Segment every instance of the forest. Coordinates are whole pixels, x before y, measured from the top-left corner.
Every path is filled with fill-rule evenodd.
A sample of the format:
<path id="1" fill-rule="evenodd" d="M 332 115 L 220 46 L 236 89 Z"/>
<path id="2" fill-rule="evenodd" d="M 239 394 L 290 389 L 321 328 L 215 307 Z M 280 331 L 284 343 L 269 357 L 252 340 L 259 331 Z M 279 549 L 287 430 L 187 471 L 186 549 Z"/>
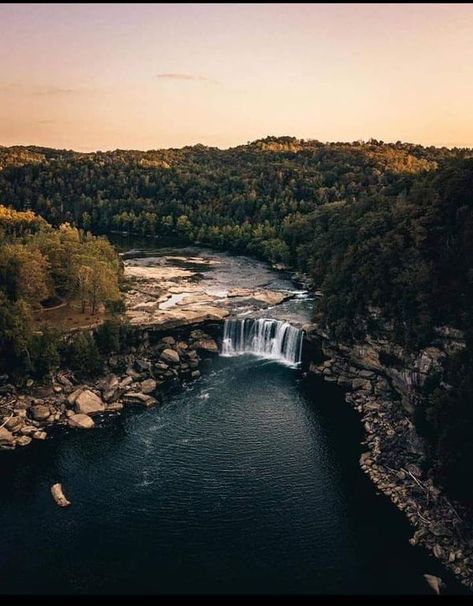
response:
<path id="1" fill-rule="evenodd" d="M 66 307 L 69 314 L 74 303 L 80 315 L 88 310 L 93 316 L 106 307 L 111 310 L 120 310 L 121 299 L 119 284 L 122 272 L 121 263 L 117 254 L 106 238 L 94 236 L 66 223 L 55 229 L 32 211 L 19 212 L 0 205 L 0 371 L 20 378 L 31 376 L 42 378 L 49 372 L 67 363 L 80 370 L 88 368 L 94 371 L 100 367 L 100 355 L 95 343 L 88 335 L 80 335 L 67 347 L 63 341 L 63 332 L 59 326 L 51 326 L 52 322 L 40 322 L 48 309 Z"/>
<path id="2" fill-rule="evenodd" d="M 381 335 L 388 324 L 397 343 L 413 352 L 431 343 L 438 327 L 447 325 L 464 331 L 467 345 L 463 353 L 451 359 L 444 382 L 453 387 L 448 392 L 431 381 L 416 423 L 432 446 L 432 467 L 438 480 L 457 496 L 473 503 L 473 492 L 469 480 L 473 458 L 473 354 L 472 335 L 473 273 L 473 150 L 426 147 L 404 143 L 365 142 L 329 143 L 285 137 L 270 137 L 227 150 L 197 145 L 180 149 L 83 153 L 35 147 L 0 148 L 0 198 L 6 206 L 21 212 L 2 229 L 1 286 L 3 335 L 9 315 L 22 318 L 35 302 L 53 297 L 82 297 L 84 305 L 95 306 L 91 286 L 80 287 L 84 255 L 90 277 L 99 258 L 107 262 L 107 298 L 117 299 L 118 269 L 105 240 L 88 235 L 124 232 L 163 239 L 169 237 L 251 255 L 288 266 L 309 276 L 315 288 L 324 292 L 313 314 L 336 339 L 349 341 L 362 338 L 365 330 Z M 30 263 L 35 280 L 26 281 L 15 267 Z M 68 267 L 61 266 L 59 248 L 74 248 L 75 254 L 67 256 Z"/>

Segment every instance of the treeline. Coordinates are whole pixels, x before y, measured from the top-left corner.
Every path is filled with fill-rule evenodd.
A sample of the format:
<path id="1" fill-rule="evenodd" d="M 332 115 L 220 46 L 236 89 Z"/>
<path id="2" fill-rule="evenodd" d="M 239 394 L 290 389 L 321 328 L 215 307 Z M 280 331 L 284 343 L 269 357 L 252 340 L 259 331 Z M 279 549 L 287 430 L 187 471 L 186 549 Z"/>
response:
<path id="1" fill-rule="evenodd" d="M 33 320 L 43 308 L 75 301 L 84 312 L 87 308 L 93 315 L 102 304 L 118 311 L 121 302 L 119 284 L 122 267 L 117 253 L 105 238 L 94 236 L 68 224 L 63 224 L 55 229 L 31 211 L 19 212 L 0 206 L 0 371 L 20 375 L 33 374 L 40 377 L 60 364 L 59 346 L 61 334 L 53 327 L 36 328 Z"/>
<path id="2" fill-rule="evenodd" d="M 34 210 L 54 225 L 69 222 L 96 233 L 108 233 L 115 230 L 150 236 L 170 235 L 253 254 L 275 261 L 292 262 L 294 255 L 292 241 L 305 217 L 322 205 L 353 201 L 376 194 L 396 195 L 408 190 L 416 173 L 435 169 L 441 160 L 467 151 L 429 148 L 404 144 L 385 144 L 378 142 L 345 144 L 341 143 L 325 144 L 286 137 L 266 139 L 225 151 L 201 146 L 145 152 L 121 151 L 87 154 L 38 148 L 4 148 L 0 158 L 0 198 L 22 210 Z"/>

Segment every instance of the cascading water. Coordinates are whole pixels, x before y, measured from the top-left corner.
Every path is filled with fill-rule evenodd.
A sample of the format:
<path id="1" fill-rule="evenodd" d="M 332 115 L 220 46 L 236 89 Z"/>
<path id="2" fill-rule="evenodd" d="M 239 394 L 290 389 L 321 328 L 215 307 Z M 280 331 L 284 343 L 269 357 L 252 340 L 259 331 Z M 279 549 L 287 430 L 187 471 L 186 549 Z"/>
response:
<path id="1" fill-rule="evenodd" d="M 221 355 L 229 357 L 245 354 L 253 354 L 264 358 L 276 360 L 289 365 L 295 365 L 300 364 L 303 339 L 303 331 L 286 322 L 280 320 L 264 318 L 256 319 L 233 319 L 225 320 L 222 350 Z"/>

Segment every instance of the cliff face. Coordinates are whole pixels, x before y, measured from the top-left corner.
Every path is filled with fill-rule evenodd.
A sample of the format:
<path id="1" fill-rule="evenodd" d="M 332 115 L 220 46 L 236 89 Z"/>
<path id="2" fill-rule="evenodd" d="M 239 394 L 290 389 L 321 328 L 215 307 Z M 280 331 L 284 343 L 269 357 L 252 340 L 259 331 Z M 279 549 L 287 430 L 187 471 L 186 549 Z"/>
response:
<path id="1" fill-rule="evenodd" d="M 338 343 L 316 324 L 306 328 L 307 342 L 306 353 L 309 371 L 323 377 L 326 381 L 335 382 L 346 389 L 346 400 L 361 414 L 366 434 L 366 450 L 360 458 L 360 465 L 378 487 L 405 513 L 416 530 L 410 541 L 413 545 L 421 544 L 453 571 L 464 584 L 473 590 L 473 534 L 467 513 L 458 504 L 452 503 L 430 477 L 427 464 L 428 450 L 426 442 L 417 432 L 414 423 L 414 415 L 423 398 L 422 388 L 430 376 L 444 373 L 444 366 L 449 356 L 466 347 L 462 333 L 450 327 L 437 328 L 436 336 L 431 345 L 415 353 L 408 353 L 389 339 L 389 326 L 383 338 L 367 335 L 363 341 L 351 344 Z M 441 381 L 440 388 L 448 390 L 450 386 Z"/>

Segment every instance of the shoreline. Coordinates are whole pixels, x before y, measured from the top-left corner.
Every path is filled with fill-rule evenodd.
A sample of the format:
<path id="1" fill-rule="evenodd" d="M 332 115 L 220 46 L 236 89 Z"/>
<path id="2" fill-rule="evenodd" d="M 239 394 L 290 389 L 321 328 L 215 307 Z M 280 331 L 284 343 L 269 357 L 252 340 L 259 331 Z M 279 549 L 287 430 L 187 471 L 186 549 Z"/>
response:
<path id="1" fill-rule="evenodd" d="M 365 436 L 361 444 L 368 448 L 360 457 L 360 467 L 369 477 L 377 489 L 389 498 L 406 516 L 414 532 L 409 541 L 412 546 L 421 545 L 458 579 L 468 590 L 473 591 L 473 531 L 468 528 L 467 512 L 460 505 L 452 503 L 423 471 L 420 462 L 423 454 L 422 441 L 417 434 L 405 406 L 409 403 L 410 392 L 399 397 L 401 386 L 395 386 L 387 379 L 385 367 L 375 368 L 372 362 L 372 351 L 363 351 L 363 356 L 358 357 L 347 347 L 333 344 L 325 333 L 314 326 L 312 334 L 307 335 L 307 341 L 320 344 L 324 359 L 320 362 L 309 361 L 308 372 L 317 375 L 325 381 L 338 384 L 345 389 L 345 401 L 359 413 Z"/>
<path id="2" fill-rule="evenodd" d="M 0 410 L 3 418 L 0 424 L 0 452 L 30 445 L 34 440 L 46 440 L 49 432 L 59 427 L 84 430 L 95 428 L 95 417 L 119 413 L 126 407 L 151 407 L 159 405 L 163 393 L 194 381 L 201 377 L 201 365 L 207 356 L 218 354 L 218 347 L 213 337 L 196 325 L 190 325 L 171 336 L 168 331 L 157 331 L 151 336 L 148 331 L 136 331 L 135 335 L 140 341 L 138 346 L 132 346 L 121 352 L 110 355 L 105 364 L 105 372 L 96 377 L 80 380 L 71 372 L 66 370 L 53 374 L 49 381 L 39 384 L 31 383 L 26 389 L 20 390 L 10 383 L 0 387 Z"/>

